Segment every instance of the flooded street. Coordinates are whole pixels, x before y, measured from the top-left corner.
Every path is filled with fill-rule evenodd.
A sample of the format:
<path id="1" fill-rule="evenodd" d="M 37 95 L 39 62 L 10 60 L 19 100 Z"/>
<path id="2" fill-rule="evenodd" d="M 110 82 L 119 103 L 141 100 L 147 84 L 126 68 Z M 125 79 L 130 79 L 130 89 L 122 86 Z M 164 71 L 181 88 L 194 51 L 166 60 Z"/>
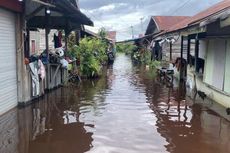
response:
<path id="1" fill-rule="evenodd" d="M 142 69 L 137 67 L 133 66 L 129 57 L 122 54 L 117 56 L 114 65 L 107 70 L 104 77 L 98 80 L 90 81 L 85 81 L 78 85 L 74 86 L 63 87 L 53 91 L 31 105 L 25 108 L 15 109 L 0 117 L 0 153 L 81 153 L 85 152 L 92 153 L 230 153 L 230 122 L 221 117 L 216 113 L 198 104 L 194 104 L 189 98 L 185 98 L 185 94 L 180 87 L 170 89 L 148 77 Z"/>

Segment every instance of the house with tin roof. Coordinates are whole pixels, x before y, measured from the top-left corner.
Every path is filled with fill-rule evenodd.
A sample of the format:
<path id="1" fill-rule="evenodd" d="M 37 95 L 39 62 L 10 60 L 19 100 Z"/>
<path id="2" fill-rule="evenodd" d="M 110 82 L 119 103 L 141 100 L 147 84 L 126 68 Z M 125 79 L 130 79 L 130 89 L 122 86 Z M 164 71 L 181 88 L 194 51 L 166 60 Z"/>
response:
<path id="1" fill-rule="evenodd" d="M 149 42 L 149 49 L 153 49 L 155 53 L 155 59 L 160 60 L 175 60 L 178 55 L 179 57 L 180 49 L 179 51 L 180 45 L 180 39 L 175 38 L 176 42 L 175 40 L 173 47 L 175 47 L 172 49 L 172 45 L 168 40 L 168 43 L 165 43 L 161 41 L 163 39 L 154 39 L 154 41 L 152 41 L 155 36 L 166 32 L 168 29 L 177 24 L 181 22 L 190 18 L 189 16 L 152 16 L 147 27 L 145 34 L 145 38 L 147 38 Z M 170 49 L 173 50 L 173 52 L 170 52 Z"/>
<path id="2" fill-rule="evenodd" d="M 169 39 L 179 35 L 181 41 L 180 54 L 180 58 L 186 60 L 188 64 L 187 68 L 186 73 L 181 73 L 180 78 L 181 79 L 187 80 L 187 85 L 192 89 L 196 89 L 200 94 L 202 98 L 208 98 L 228 108 L 230 107 L 230 0 L 224 0 L 190 18 L 184 20 L 179 23 L 174 25 L 169 28 L 163 33 L 154 39 Z M 190 50 L 193 44 L 190 42 L 194 42 L 194 51 Z"/>

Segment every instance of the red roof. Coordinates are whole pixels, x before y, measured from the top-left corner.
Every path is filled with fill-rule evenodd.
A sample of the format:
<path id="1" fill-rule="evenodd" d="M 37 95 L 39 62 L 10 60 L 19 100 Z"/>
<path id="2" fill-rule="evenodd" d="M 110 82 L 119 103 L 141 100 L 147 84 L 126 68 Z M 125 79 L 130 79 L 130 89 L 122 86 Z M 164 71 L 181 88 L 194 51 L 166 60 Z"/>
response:
<path id="1" fill-rule="evenodd" d="M 192 17 L 190 23 L 188 24 L 194 24 L 194 23 L 204 19 L 217 13 L 219 13 L 225 10 L 226 9 L 230 8 L 230 0 L 224 0 L 211 7 L 203 11 Z"/>
<path id="2" fill-rule="evenodd" d="M 181 22 L 177 24 L 176 24 L 167 30 L 169 32 L 175 31 L 181 29 L 185 28 L 190 25 L 194 25 L 199 23 L 209 17 L 215 15 L 224 11 L 225 11 L 225 10 L 230 8 L 230 0 L 224 0 L 211 7 L 203 11 L 192 17 Z"/>
<path id="3" fill-rule="evenodd" d="M 115 41 L 116 41 L 116 31 L 108 31 L 107 34 L 108 36 L 107 37 L 112 40 Z"/>
<path id="4" fill-rule="evenodd" d="M 173 25 L 177 24 L 177 23 L 189 18 L 188 16 L 153 16 L 152 18 L 155 22 L 157 25 L 159 31 L 163 31 L 168 29 Z"/>

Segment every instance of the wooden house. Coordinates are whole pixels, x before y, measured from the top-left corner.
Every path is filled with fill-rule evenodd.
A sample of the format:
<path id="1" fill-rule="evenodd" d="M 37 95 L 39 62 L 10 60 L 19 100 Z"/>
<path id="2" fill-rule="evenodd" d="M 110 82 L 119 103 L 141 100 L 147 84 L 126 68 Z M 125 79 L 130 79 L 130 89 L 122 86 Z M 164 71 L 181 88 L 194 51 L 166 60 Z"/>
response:
<path id="1" fill-rule="evenodd" d="M 230 107 L 230 65 L 230 10 L 230 1 L 225 0 L 201 12 L 194 16 L 175 25 L 170 28 L 161 36 L 166 38 L 171 37 L 175 35 L 180 35 L 181 41 L 181 45 L 180 49 L 181 51 L 180 58 L 186 59 L 188 64 L 186 76 L 181 75 L 182 79 L 187 79 L 187 84 L 191 89 L 195 88 L 202 93 L 204 97 L 208 96 L 207 97 L 217 102 L 226 107 Z M 191 52 L 191 43 L 193 40 L 195 43 L 195 50 Z"/>

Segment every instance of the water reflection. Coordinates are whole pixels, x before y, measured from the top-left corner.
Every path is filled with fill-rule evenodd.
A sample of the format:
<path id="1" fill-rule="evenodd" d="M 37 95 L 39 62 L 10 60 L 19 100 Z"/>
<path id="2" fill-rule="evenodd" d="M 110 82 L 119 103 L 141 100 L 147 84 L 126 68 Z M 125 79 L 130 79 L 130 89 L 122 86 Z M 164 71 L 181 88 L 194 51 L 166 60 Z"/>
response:
<path id="1" fill-rule="evenodd" d="M 29 106 L 18 111 L 19 121 L 20 136 L 19 137 L 20 141 L 19 150 L 20 153 L 61 153 L 65 152 L 66 153 L 82 153 L 87 151 L 91 149 L 92 145 L 93 137 L 92 139 L 93 132 L 90 132 L 88 129 L 94 128 L 94 124 L 86 123 L 80 119 L 81 115 L 93 111 L 95 116 L 103 112 L 103 108 L 102 110 L 101 107 L 105 107 L 104 101 L 107 90 L 110 87 L 107 83 L 107 78 L 106 76 L 99 80 L 86 81 L 79 85 L 72 85 L 53 91 L 41 99 L 37 102 Z"/>
<path id="2" fill-rule="evenodd" d="M 214 153 L 221 152 L 225 153 L 230 152 L 229 141 L 225 141 L 230 139 L 230 135 L 228 131 L 230 130 L 230 126 L 229 122 L 221 117 L 216 113 L 200 105 L 195 103 L 190 99 L 186 97 L 186 87 L 184 83 L 180 83 L 178 87 L 174 88 L 168 88 L 164 85 L 160 84 L 152 79 L 147 79 L 140 76 L 139 78 L 141 79 L 140 84 L 144 84 L 146 88 L 146 95 L 148 98 L 149 107 L 153 110 L 157 118 L 156 124 L 157 130 L 166 140 L 168 144 L 165 146 L 168 152 L 173 153 L 192 153 L 196 152 L 203 153 Z M 224 131 L 222 127 L 225 127 Z M 138 71 L 137 75 L 140 73 Z"/>
<path id="3" fill-rule="evenodd" d="M 42 98 L 37 102 L 25 108 L 15 109 L 7 113 L 0 117 L 0 153 L 81 153 L 85 152 L 92 153 L 161 153 L 165 152 L 174 153 L 226 153 L 230 152 L 230 125 L 228 121 L 221 117 L 216 113 L 201 105 L 194 102 L 185 96 L 185 83 L 170 89 L 156 79 L 154 75 L 146 75 L 147 72 L 144 67 L 132 66 L 130 58 L 123 55 L 119 55 L 114 63 L 113 67 L 109 67 L 105 72 L 103 77 L 98 80 L 85 81 L 78 85 L 70 85 L 51 92 Z"/>

